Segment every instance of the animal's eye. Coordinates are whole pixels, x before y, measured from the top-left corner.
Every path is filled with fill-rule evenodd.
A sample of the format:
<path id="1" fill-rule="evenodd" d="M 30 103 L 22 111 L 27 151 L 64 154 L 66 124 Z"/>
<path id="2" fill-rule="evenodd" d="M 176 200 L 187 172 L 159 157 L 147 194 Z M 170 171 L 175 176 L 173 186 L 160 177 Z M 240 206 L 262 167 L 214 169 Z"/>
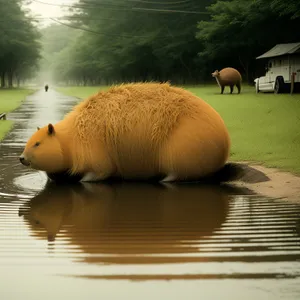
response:
<path id="1" fill-rule="evenodd" d="M 38 147 L 40 144 L 40 142 L 36 142 L 34 146 L 34 147 Z"/>

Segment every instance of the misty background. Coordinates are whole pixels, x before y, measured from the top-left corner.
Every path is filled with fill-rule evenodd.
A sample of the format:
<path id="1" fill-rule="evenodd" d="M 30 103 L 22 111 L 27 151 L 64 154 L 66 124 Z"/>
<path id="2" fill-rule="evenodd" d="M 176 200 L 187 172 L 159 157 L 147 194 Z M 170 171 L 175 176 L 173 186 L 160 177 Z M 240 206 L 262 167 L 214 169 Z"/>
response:
<path id="1" fill-rule="evenodd" d="M 104 85 L 132 81 L 170 81 L 174 84 L 199 84 L 213 81 L 211 74 L 214 70 L 230 66 L 236 68 L 242 73 L 243 81 L 253 84 L 253 78 L 264 74 L 264 62 L 256 61 L 255 58 L 279 43 L 300 42 L 300 0 L 280 0 L 142 0 L 52 0 L 31 1 L 23 0 L 0 0 L 0 31 L 4 34 L 0 35 L 0 66 L 1 88 L 25 84 L 86 85 Z"/>

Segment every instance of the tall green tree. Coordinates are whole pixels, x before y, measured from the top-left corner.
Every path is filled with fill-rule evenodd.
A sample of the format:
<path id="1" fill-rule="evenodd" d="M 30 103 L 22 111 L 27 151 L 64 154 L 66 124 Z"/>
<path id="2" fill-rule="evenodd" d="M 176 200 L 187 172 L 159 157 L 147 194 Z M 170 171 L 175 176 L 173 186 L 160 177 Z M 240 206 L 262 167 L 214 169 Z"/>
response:
<path id="1" fill-rule="evenodd" d="M 19 0 L 12 0 L 8 1 L 0 0 L 0 13 L 1 17 L 0 24 L 0 67 L 1 87 L 12 87 L 14 80 L 18 83 L 19 81 L 27 76 L 32 74 L 37 67 L 38 58 L 39 58 L 40 45 L 38 40 L 40 36 L 38 31 L 22 7 L 23 1 Z"/>
<path id="2" fill-rule="evenodd" d="M 69 49 L 74 63 L 74 71 L 65 72 L 69 77 L 71 73 L 76 77 L 84 78 L 84 81 L 92 81 L 95 77 L 107 83 L 111 82 L 139 80 L 157 80 L 164 81 L 170 79 L 174 82 L 189 82 L 198 80 L 199 73 L 195 62 L 200 43 L 195 37 L 197 29 L 197 22 L 208 17 L 205 7 L 215 1 L 209 0 L 200 1 L 196 0 L 162 1 L 116 0 L 112 1 L 98 0 L 81 0 L 76 7 L 81 11 L 73 16 L 73 22 L 70 26 L 83 28 L 83 33 L 78 40 L 77 46 L 73 44 L 77 51 Z"/>
<path id="3" fill-rule="evenodd" d="M 69 18 L 69 22 L 65 21 L 56 28 L 78 32 L 77 36 L 70 40 L 67 36 L 61 39 L 64 44 L 62 50 L 56 53 L 52 52 L 52 72 L 55 79 L 59 81 L 80 84 L 93 84 L 152 80 L 163 81 L 170 80 L 174 83 L 198 83 L 204 80 L 212 80 L 211 72 L 218 68 L 229 66 L 238 68 L 243 74 L 246 80 L 251 82 L 261 67 L 255 57 L 278 43 L 300 41 L 299 20 L 300 2 L 295 0 L 287 1 L 277 0 L 165 0 L 80 0 L 73 8 L 75 13 Z"/>

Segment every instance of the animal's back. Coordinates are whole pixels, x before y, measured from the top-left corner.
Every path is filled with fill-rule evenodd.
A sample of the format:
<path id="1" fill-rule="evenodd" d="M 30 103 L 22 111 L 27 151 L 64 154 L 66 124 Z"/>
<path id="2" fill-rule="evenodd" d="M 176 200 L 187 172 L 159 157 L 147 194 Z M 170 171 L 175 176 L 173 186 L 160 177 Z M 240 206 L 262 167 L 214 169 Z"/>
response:
<path id="1" fill-rule="evenodd" d="M 240 83 L 242 82 L 242 78 L 240 72 L 234 68 L 228 67 L 223 69 L 220 72 L 220 76 L 223 84 L 233 84 Z"/>
<path id="2" fill-rule="evenodd" d="M 184 116 L 191 118 L 195 118 L 202 114 L 204 118 L 208 114 L 216 115 L 216 119 L 220 117 L 213 108 L 209 106 L 206 102 L 192 94 L 192 93 L 181 88 L 173 87 L 166 83 L 162 84 L 156 83 L 136 83 L 117 86 L 111 88 L 107 91 L 103 91 L 89 98 L 78 106 L 75 110 L 77 114 L 78 126 L 85 131 L 86 136 L 95 131 L 104 131 L 105 136 L 111 141 L 111 138 L 116 142 L 123 138 L 125 134 L 135 135 L 141 139 L 146 139 L 155 142 L 164 140 L 178 123 L 179 119 Z M 85 120 L 85 127 L 78 124 Z"/>

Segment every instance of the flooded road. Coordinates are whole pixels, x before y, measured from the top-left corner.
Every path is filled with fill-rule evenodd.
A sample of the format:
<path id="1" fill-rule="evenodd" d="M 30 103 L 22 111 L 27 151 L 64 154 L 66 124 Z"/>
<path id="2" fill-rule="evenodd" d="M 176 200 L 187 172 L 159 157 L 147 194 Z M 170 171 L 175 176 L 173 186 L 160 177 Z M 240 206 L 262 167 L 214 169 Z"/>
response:
<path id="1" fill-rule="evenodd" d="M 226 186 L 221 187 L 192 184 L 170 185 L 125 183 L 58 186 L 47 184 L 44 173 L 29 170 L 18 163 L 18 157 L 29 136 L 40 126 L 60 120 L 76 102 L 74 98 L 63 96 L 50 89 L 47 94 L 42 90 L 29 97 L 21 108 L 7 116 L 16 121 L 14 128 L 0 145 L 0 299 L 8 300 L 31 299 L 120 299 L 243 299 L 300 299 L 300 205 L 279 199 L 272 199 L 257 195 L 249 190 Z"/>

